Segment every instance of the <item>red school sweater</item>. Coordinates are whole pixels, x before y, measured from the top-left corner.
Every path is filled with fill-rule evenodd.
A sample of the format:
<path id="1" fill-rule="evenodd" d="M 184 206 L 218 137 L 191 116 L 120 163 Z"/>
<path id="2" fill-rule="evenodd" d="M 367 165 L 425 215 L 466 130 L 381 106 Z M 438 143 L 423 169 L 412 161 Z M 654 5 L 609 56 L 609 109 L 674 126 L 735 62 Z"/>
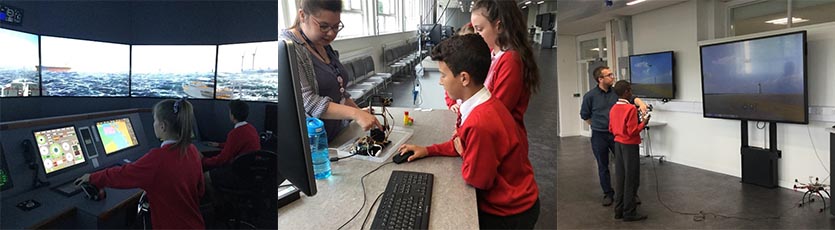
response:
<path id="1" fill-rule="evenodd" d="M 477 197 L 479 210 L 498 216 L 506 216 L 518 214 L 531 208 L 538 198 L 538 188 L 535 181 L 532 167 L 528 158 L 528 145 L 526 133 L 511 119 L 511 115 L 498 99 L 491 98 L 475 107 L 461 126 L 457 129 L 457 133 L 461 140 L 463 151 L 460 155 L 463 159 L 462 168 L 462 175 L 465 182 L 477 189 Z M 452 140 L 444 143 L 437 144 L 427 147 L 430 156 L 460 156 L 456 152 Z"/>
<path id="2" fill-rule="evenodd" d="M 219 146 L 222 150 L 218 155 L 211 157 L 202 159 L 203 167 L 214 167 L 221 166 L 228 163 L 236 157 L 241 154 L 259 150 L 261 149 L 260 138 L 254 126 L 250 124 L 246 124 L 232 130 L 228 133 L 226 141 Z"/>
<path id="3" fill-rule="evenodd" d="M 199 152 L 194 145 L 190 145 L 185 155 L 180 155 L 179 149 L 170 148 L 174 145 L 167 145 L 160 148 L 155 148 L 136 161 L 122 166 L 113 167 L 93 173 L 90 177 L 90 183 L 100 188 L 107 187 L 120 189 L 137 188 L 143 189 L 148 197 L 151 209 L 152 227 L 156 229 L 205 229 L 204 221 L 199 208 L 200 199 L 204 193 L 204 181 Z"/>
<path id="4" fill-rule="evenodd" d="M 520 56 L 515 50 L 507 50 L 496 62 L 491 65 L 490 70 L 493 74 L 491 82 L 487 87 L 492 96 L 498 99 L 509 111 L 516 122 L 522 130 L 526 130 L 524 123 L 524 115 L 527 109 L 531 95 L 531 92 L 525 87 L 523 79 L 525 72 L 525 68 Z M 457 103 L 452 99 L 446 93 L 445 98 L 448 107 Z"/>
<path id="5" fill-rule="evenodd" d="M 615 136 L 614 141 L 623 144 L 640 144 L 641 140 L 640 133 L 647 123 L 638 123 L 638 116 L 637 109 L 634 105 L 624 101 L 623 99 L 619 99 L 619 101 L 611 108 L 610 112 L 609 131 Z"/>

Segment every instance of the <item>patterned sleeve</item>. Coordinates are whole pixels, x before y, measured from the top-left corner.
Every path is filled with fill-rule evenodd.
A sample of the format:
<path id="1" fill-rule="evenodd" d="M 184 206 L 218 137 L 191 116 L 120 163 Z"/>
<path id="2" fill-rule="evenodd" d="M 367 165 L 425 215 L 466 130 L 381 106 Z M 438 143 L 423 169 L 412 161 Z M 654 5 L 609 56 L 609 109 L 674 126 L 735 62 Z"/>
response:
<path id="1" fill-rule="evenodd" d="M 298 57 L 296 65 L 297 65 L 297 76 L 301 77 L 300 82 L 302 94 L 302 98 L 306 115 L 319 118 L 327 110 L 329 103 L 333 101 L 331 98 L 318 95 L 318 94 L 314 88 L 315 80 L 315 73 L 313 69 L 312 63 L 309 58 L 309 53 L 305 50 L 304 46 L 298 45 L 295 52 L 296 52 Z"/>

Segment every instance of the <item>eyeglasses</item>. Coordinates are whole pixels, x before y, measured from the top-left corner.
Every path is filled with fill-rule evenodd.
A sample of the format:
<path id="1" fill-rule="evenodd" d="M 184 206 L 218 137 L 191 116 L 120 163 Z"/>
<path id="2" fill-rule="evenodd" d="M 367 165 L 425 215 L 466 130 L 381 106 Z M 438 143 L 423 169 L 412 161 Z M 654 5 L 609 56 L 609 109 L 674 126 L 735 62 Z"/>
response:
<path id="1" fill-rule="evenodd" d="M 615 78 L 615 77 L 614 73 L 610 73 L 606 75 L 603 75 L 603 77 L 608 77 Z"/>
<path id="2" fill-rule="evenodd" d="M 310 18 L 317 23 L 322 33 L 327 33 L 333 30 L 338 33 L 339 32 L 343 29 L 344 29 L 344 25 L 341 21 L 336 25 L 332 26 L 326 25 L 322 25 L 318 20 L 311 16 Z"/>

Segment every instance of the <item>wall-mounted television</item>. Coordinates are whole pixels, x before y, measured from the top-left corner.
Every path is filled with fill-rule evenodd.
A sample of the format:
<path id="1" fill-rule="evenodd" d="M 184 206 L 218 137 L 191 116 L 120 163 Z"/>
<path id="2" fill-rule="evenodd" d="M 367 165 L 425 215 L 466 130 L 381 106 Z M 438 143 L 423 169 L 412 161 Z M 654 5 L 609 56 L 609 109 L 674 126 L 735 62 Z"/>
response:
<path id="1" fill-rule="evenodd" d="M 0 60 L 0 97 L 15 97 L 40 96 L 40 87 L 37 69 L 39 64 L 39 36 L 37 35 L 0 28 Z"/>
<path id="2" fill-rule="evenodd" d="M 701 64 L 704 117 L 775 122 L 808 124 L 808 105 L 806 51 L 806 31 L 788 33 L 701 46 Z"/>
<path id="3" fill-rule="evenodd" d="M 41 36 L 41 65 L 37 68 L 41 73 L 43 92 L 44 96 L 82 96 L 105 97 L 127 97 L 129 93 L 130 45 L 93 41 L 45 36 Z"/>
<path id="4" fill-rule="evenodd" d="M 216 99 L 237 99 L 249 101 L 267 101 L 274 102 L 277 100 L 278 76 L 278 41 L 269 41 L 267 42 L 261 42 L 218 45 L 217 82 L 217 90 Z"/>
<path id="5" fill-rule="evenodd" d="M 188 98 L 209 99 L 214 98 L 216 55 L 217 46 L 213 45 L 133 45 L 131 53 L 131 76 L 131 96 L 138 97 Z"/>
<path id="6" fill-rule="evenodd" d="M 629 56 L 630 66 L 630 78 L 632 85 L 633 94 L 638 97 L 645 98 L 675 99 L 675 74 L 674 51 L 663 52 L 633 55 Z"/>

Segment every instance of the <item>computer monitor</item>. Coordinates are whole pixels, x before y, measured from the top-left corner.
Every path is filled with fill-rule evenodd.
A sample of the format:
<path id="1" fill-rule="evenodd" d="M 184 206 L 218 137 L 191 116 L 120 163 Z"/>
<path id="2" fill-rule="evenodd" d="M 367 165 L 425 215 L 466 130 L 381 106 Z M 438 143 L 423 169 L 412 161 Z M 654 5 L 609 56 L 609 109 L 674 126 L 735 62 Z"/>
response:
<path id="1" fill-rule="evenodd" d="M 106 154 L 109 155 L 113 153 L 139 145 L 129 117 L 98 122 L 95 124 L 100 137 Z"/>
<path id="2" fill-rule="evenodd" d="M 11 176 L 9 173 L 8 166 L 6 160 L 4 151 L 2 145 L 0 145 L 0 165 L 0 178 L 0 191 L 4 191 L 12 188 L 13 184 Z"/>
<path id="3" fill-rule="evenodd" d="M 315 183 L 309 142 L 305 120 L 305 116 L 301 94 L 300 81 L 303 76 L 297 76 L 294 70 L 297 59 L 294 52 L 288 52 L 295 49 L 297 44 L 291 42 L 279 41 L 278 51 L 278 97 L 277 103 L 278 109 L 275 114 L 269 114 L 265 116 L 276 116 L 276 124 L 280 124 L 282 131 L 277 133 L 278 146 L 277 150 L 279 173 L 308 196 L 313 196 L 317 192 Z"/>
<path id="4" fill-rule="evenodd" d="M 84 153 L 74 126 L 63 127 L 33 132 L 38 151 L 47 177 L 57 174 L 57 172 L 81 165 L 86 161 Z"/>

